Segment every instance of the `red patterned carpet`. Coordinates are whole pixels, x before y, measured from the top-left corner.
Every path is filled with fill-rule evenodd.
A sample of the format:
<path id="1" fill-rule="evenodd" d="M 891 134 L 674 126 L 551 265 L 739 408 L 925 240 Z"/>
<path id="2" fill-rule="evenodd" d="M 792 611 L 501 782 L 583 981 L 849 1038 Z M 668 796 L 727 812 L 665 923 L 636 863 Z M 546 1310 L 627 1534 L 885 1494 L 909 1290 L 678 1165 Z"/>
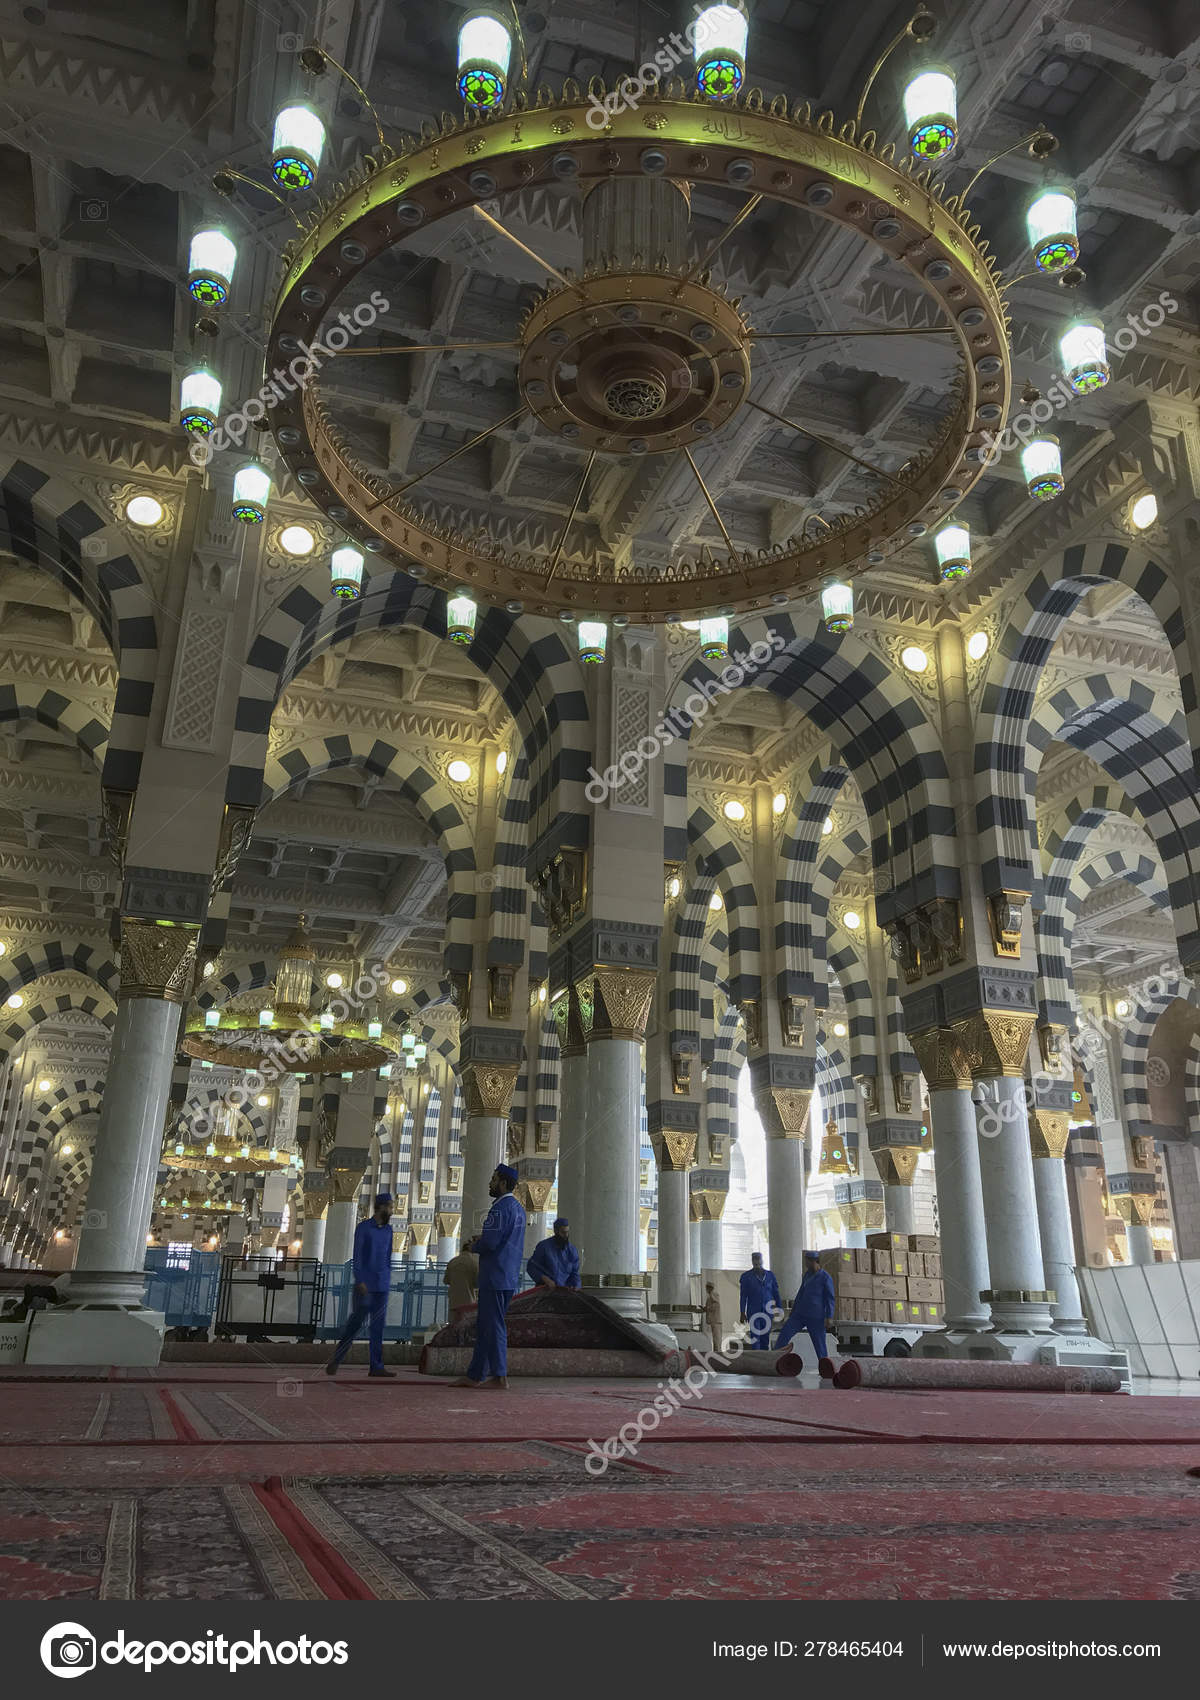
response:
<path id="1" fill-rule="evenodd" d="M 1200 1399 L 852 1392 L 720 1379 L 642 1439 L 635 1454 L 594 1477 L 584 1467 L 589 1439 L 602 1444 L 647 1405 L 654 1383 L 527 1383 L 506 1394 L 457 1389 L 404 1372 L 392 1383 L 261 1368 L 186 1366 L 100 1378 L 0 1373 L 0 1597 L 30 1599 L 977 1599 L 1200 1599 L 1200 1482 L 1185 1472 L 1200 1461 Z"/>

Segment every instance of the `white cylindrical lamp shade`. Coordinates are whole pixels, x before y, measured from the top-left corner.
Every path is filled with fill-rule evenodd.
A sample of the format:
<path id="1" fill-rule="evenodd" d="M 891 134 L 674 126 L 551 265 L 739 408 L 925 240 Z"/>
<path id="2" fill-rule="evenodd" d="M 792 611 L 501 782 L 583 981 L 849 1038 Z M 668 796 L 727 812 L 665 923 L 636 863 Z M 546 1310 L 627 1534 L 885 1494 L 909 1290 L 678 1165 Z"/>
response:
<path id="1" fill-rule="evenodd" d="M 607 626 L 601 621 L 579 621 L 577 628 L 580 660 L 585 663 L 596 664 L 602 663 L 605 659 L 607 639 Z"/>
<path id="2" fill-rule="evenodd" d="M 180 399 L 180 420 L 185 429 L 198 436 L 207 436 L 215 425 L 220 412 L 222 391 L 220 380 L 207 370 L 196 369 L 186 375 L 181 382 Z"/>
<path id="3" fill-rule="evenodd" d="M 510 31 L 500 19 L 488 11 L 478 11 L 468 15 L 460 27 L 458 41 L 458 91 L 465 104 L 480 110 L 491 110 L 501 105 L 507 88 L 512 42 Z"/>
<path id="4" fill-rule="evenodd" d="M 1106 385 L 1110 375 L 1104 326 L 1098 318 L 1075 321 L 1060 337 L 1059 349 L 1064 377 L 1074 393 L 1080 395 L 1088 394 Z"/>
<path id="5" fill-rule="evenodd" d="M 948 156 L 955 147 L 957 139 L 957 119 L 956 86 L 953 72 L 943 67 L 925 69 L 910 81 L 904 92 L 904 112 L 912 154 L 923 160 L 936 160 Z"/>
<path id="6" fill-rule="evenodd" d="M 325 141 L 325 127 L 319 115 L 306 105 L 292 105 L 282 109 L 276 119 L 272 143 L 272 171 L 275 183 L 285 190 L 300 190 L 310 188 L 316 177 Z"/>
<path id="7" fill-rule="evenodd" d="M 330 564 L 331 592 L 335 597 L 343 599 L 356 599 L 361 593 L 364 559 L 361 552 L 347 545 L 333 551 Z"/>
<path id="8" fill-rule="evenodd" d="M 841 635 L 853 628 L 853 590 L 850 584 L 843 582 L 832 582 L 824 587 L 821 593 L 822 616 L 826 631 L 832 635 Z"/>
<path id="9" fill-rule="evenodd" d="M 1038 500 L 1051 500 L 1062 492 L 1065 483 L 1062 471 L 1060 443 L 1056 436 L 1049 435 L 1032 440 L 1022 449 L 1021 462 L 1030 496 Z"/>
<path id="10" fill-rule="evenodd" d="M 477 615 L 477 605 L 472 598 L 464 594 L 459 594 L 448 599 L 447 608 L 447 637 L 453 642 L 467 646 L 473 641 Z"/>
<path id="11" fill-rule="evenodd" d="M 725 99 L 737 93 L 744 81 L 748 35 L 748 16 L 740 5 L 718 4 L 706 8 L 695 17 L 694 48 L 697 90 L 709 99 Z"/>
<path id="12" fill-rule="evenodd" d="M 971 571 L 970 535 L 967 527 L 959 523 L 952 523 L 940 529 L 934 539 L 940 575 L 943 581 L 951 582 L 965 578 Z"/>
<path id="13" fill-rule="evenodd" d="M 1077 231 L 1077 211 L 1075 194 L 1067 188 L 1044 190 L 1029 206 L 1026 217 L 1027 232 L 1033 258 L 1038 268 L 1049 273 L 1060 272 L 1078 261 L 1080 249 Z"/>
<path id="14" fill-rule="evenodd" d="M 233 490 L 233 513 L 235 518 L 244 523 L 261 524 L 264 520 L 271 487 L 270 477 L 264 468 L 256 463 L 249 463 L 240 469 L 235 476 Z"/>

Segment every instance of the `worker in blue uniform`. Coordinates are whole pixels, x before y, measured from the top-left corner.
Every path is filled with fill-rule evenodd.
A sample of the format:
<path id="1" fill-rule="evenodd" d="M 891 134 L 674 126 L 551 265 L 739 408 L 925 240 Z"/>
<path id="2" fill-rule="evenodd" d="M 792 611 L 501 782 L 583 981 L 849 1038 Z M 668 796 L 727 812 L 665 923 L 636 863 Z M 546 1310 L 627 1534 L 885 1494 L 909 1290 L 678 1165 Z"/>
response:
<path id="1" fill-rule="evenodd" d="M 829 1272 L 821 1268 L 817 1251 L 803 1252 L 804 1272 L 801 1284 L 786 1322 L 780 1331 L 776 1344 L 782 1350 L 798 1332 L 806 1331 L 812 1341 L 819 1363 L 827 1357 L 826 1329 L 833 1327 L 835 1304 L 835 1289 Z"/>
<path id="2" fill-rule="evenodd" d="M 506 1312 L 519 1283 L 526 1223 L 525 1211 L 513 1194 L 518 1178 L 516 1169 L 503 1163 L 495 1169 L 488 1188 L 494 1202 L 479 1234 L 464 1247 L 479 1257 L 477 1324 L 477 1343 L 466 1376 L 452 1385 L 507 1389 L 507 1341 Z"/>
<path id="3" fill-rule="evenodd" d="M 554 1220 L 552 1236 L 538 1243 L 527 1263 L 528 1276 L 538 1285 L 547 1288 L 580 1289 L 580 1262 L 578 1250 L 570 1243 L 568 1218 L 559 1217 Z"/>
<path id="4" fill-rule="evenodd" d="M 777 1279 L 772 1272 L 764 1267 L 762 1253 L 754 1252 L 751 1259 L 752 1267 L 741 1275 L 739 1286 L 739 1304 L 740 1322 L 749 1324 L 751 1348 L 769 1349 L 772 1320 L 777 1314 L 783 1314 Z"/>
<path id="5" fill-rule="evenodd" d="M 326 1367 L 326 1374 L 333 1376 L 366 1321 L 368 1325 L 370 1377 L 394 1378 L 395 1372 L 384 1368 L 382 1353 L 383 1333 L 390 1290 L 393 1233 L 390 1222 L 393 1201 L 390 1192 L 377 1194 L 373 1215 L 357 1224 L 353 1246 L 354 1306 L 331 1360 Z"/>

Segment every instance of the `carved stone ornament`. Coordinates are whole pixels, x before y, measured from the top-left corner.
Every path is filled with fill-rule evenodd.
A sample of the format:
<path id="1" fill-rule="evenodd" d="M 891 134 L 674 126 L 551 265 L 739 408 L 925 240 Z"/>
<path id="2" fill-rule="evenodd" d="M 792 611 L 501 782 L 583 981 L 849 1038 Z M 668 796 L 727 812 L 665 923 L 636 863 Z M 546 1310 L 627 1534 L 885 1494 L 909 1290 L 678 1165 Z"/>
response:
<path id="1" fill-rule="evenodd" d="M 884 929 L 888 938 L 890 953 L 900 969 L 907 984 L 913 984 L 922 977 L 916 939 L 906 919 L 896 918 L 887 922 Z"/>
<path id="2" fill-rule="evenodd" d="M 727 1192 L 711 1189 L 692 1190 L 689 1199 L 691 1221 L 721 1221 L 728 1196 Z"/>
<path id="3" fill-rule="evenodd" d="M 460 1193 L 462 1188 L 463 1172 L 462 1166 L 451 1164 L 448 1169 L 448 1188 L 451 1193 Z"/>
<path id="4" fill-rule="evenodd" d="M 341 1204 L 355 1201 L 364 1176 L 365 1168 L 333 1169 L 329 1171 L 329 1178 L 335 1200 Z M 399 1200 L 395 1200 L 395 1207 L 398 1215 L 400 1210 Z"/>
<path id="5" fill-rule="evenodd" d="M 762 1041 L 761 1034 L 760 1004 L 757 999 L 748 998 L 740 1001 L 739 1008 L 743 1020 L 747 1049 L 754 1050 L 761 1048 Z"/>
<path id="6" fill-rule="evenodd" d="M 333 1187 L 322 1177 L 321 1183 L 305 1181 L 303 1195 L 304 1220 L 311 1221 L 322 1218 L 333 1196 Z"/>
<path id="7" fill-rule="evenodd" d="M 1040 1023 L 1037 1028 L 1040 1054 L 1043 1066 L 1047 1071 L 1057 1075 L 1062 1068 L 1062 1043 L 1066 1036 L 1066 1026 L 1053 1023 Z"/>
<path id="8" fill-rule="evenodd" d="M 527 1211 L 540 1212 L 545 1210 L 553 1184 L 550 1179 L 522 1179 L 515 1190 L 518 1199 Z"/>
<path id="9" fill-rule="evenodd" d="M 1032 1154 L 1035 1159 L 1064 1159 L 1069 1138 L 1068 1115 L 1063 1111 L 1049 1111 L 1032 1107 L 1029 1117 L 1030 1134 Z"/>
<path id="10" fill-rule="evenodd" d="M 541 1154 L 550 1152 L 552 1144 L 555 1124 L 550 1121 L 536 1121 L 535 1126 L 535 1152 Z"/>
<path id="11" fill-rule="evenodd" d="M 514 1164 L 522 1153 L 524 1146 L 524 1129 L 518 1124 L 510 1122 L 507 1129 L 506 1140 L 507 1161 Z"/>
<path id="12" fill-rule="evenodd" d="M 219 838 L 216 863 L 212 885 L 214 895 L 234 874 L 241 856 L 250 841 L 256 812 L 252 807 L 225 803 Z"/>
<path id="13" fill-rule="evenodd" d="M 457 1234 L 461 1218 L 459 1214 L 447 1212 L 438 1212 L 435 1219 L 438 1235 L 442 1238 L 452 1238 Z"/>
<path id="14" fill-rule="evenodd" d="M 673 1051 L 671 1055 L 672 1085 L 673 1093 L 677 1095 L 689 1095 L 691 1088 L 691 1070 L 694 1054 L 689 1051 Z"/>
<path id="15" fill-rule="evenodd" d="M 188 926 L 159 924 L 125 917 L 121 925 L 121 972 L 120 999 L 155 998 L 182 1004 L 189 998 L 193 982 L 198 929 Z"/>
<path id="16" fill-rule="evenodd" d="M 882 1182 L 886 1186 L 912 1187 L 922 1147 L 916 1146 L 886 1146 L 875 1149 L 872 1154 Z"/>
<path id="17" fill-rule="evenodd" d="M 872 1074 L 860 1076 L 858 1084 L 862 1093 L 864 1112 L 869 1117 L 875 1117 L 881 1114 L 879 1083 L 878 1075 Z"/>
<path id="18" fill-rule="evenodd" d="M 1023 1077 L 1025 1058 L 1036 1017 L 1035 1012 L 985 1010 L 961 1022 L 953 1023 L 952 1031 L 958 1035 L 969 1059 L 973 1080 L 990 1079 L 1000 1076 L 1018 1078 Z"/>
<path id="19" fill-rule="evenodd" d="M 510 966 L 493 965 L 488 968 L 488 1013 L 490 1019 L 505 1021 L 511 1017 L 515 975 L 515 969 Z"/>
<path id="20" fill-rule="evenodd" d="M 896 1111 L 898 1115 L 907 1115 L 911 1113 L 913 1105 L 913 1091 L 914 1077 L 910 1074 L 898 1072 L 892 1075 L 893 1094 Z"/>
<path id="21" fill-rule="evenodd" d="M 452 1001 L 462 1021 L 468 1021 L 470 1016 L 471 976 L 468 971 L 456 971 L 449 974 Z"/>
<path id="22" fill-rule="evenodd" d="M 563 848 L 558 850 L 550 861 L 537 871 L 534 880 L 551 936 L 559 936 L 569 928 L 582 912 L 586 904 L 587 886 L 587 852 L 581 848 Z"/>
<path id="23" fill-rule="evenodd" d="M 780 999 L 780 1015 L 782 1040 L 785 1046 L 802 1047 L 804 1042 L 805 1023 L 808 1010 L 808 1000 L 800 997 L 785 996 Z"/>
<path id="24" fill-rule="evenodd" d="M 123 872 L 125 863 L 134 797 L 133 793 L 105 788 L 102 793 L 102 823 L 106 844 L 113 862 Z"/>
<path id="25" fill-rule="evenodd" d="M 577 989 L 572 985 L 553 1004 L 553 1013 L 562 1057 L 579 1056 L 584 1054 L 586 1045 Z"/>
<path id="26" fill-rule="evenodd" d="M 989 897 L 988 904 L 989 923 L 992 933 L 994 952 L 997 957 L 1019 958 L 1021 950 L 1020 941 L 1023 917 L 1022 912 L 1026 894 L 1004 891 Z"/>
<path id="27" fill-rule="evenodd" d="M 644 1039 L 655 990 L 656 976 L 652 970 L 634 969 L 597 968 L 594 977 L 595 998 L 592 1038 L 622 1038 L 639 1041 Z"/>
<path id="28" fill-rule="evenodd" d="M 694 1132 L 666 1130 L 650 1135 L 658 1169 L 662 1172 L 684 1172 L 695 1166 L 697 1153 L 698 1135 Z"/>
<path id="29" fill-rule="evenodd" d="M 519 1071 L 519 1063 L 470 1064 L 462 1071 L 462 1081 L 468 1116 L 493 1115 L 507 1117 L 511 1104 Z"/>
<path id="30" fill-rule="evenodd" d="M 1154 1149 L 1154 1139 L 1152 1135 L 1140 1134 L 1130 1135 L 1130 1142 L 1134 1164 L 1139 1169 L 1147 1171 L 1153 1171 L 1155 1166 Z"/>
<path id="31" fill-rule="evenodd" d="M 942 898 L 934 901 L 926 907 L 925 913 L 946 965 L 951 966 L 959 964 L 964 958 L 963 924 L 959 900 L 954 898 Z"/>

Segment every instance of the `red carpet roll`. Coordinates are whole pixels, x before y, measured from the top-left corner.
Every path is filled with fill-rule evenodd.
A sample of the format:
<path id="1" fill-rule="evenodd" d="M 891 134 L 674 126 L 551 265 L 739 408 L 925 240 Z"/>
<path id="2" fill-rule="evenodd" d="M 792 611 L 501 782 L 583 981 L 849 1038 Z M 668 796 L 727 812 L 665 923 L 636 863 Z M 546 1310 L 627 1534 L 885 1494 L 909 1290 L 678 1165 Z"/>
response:
<path id="1" fill-rule="evenodd" d="M 860 1388 L 938 1389 L 1073 1393 L 1120 1393 L 1122 1381 L 1115 1370 L 1108 1368 L 1089 1368 L 974 1360 L 942 1360 L 868 1357 L 846 1359 L 833 1377 L 835 1388 Z"/>

